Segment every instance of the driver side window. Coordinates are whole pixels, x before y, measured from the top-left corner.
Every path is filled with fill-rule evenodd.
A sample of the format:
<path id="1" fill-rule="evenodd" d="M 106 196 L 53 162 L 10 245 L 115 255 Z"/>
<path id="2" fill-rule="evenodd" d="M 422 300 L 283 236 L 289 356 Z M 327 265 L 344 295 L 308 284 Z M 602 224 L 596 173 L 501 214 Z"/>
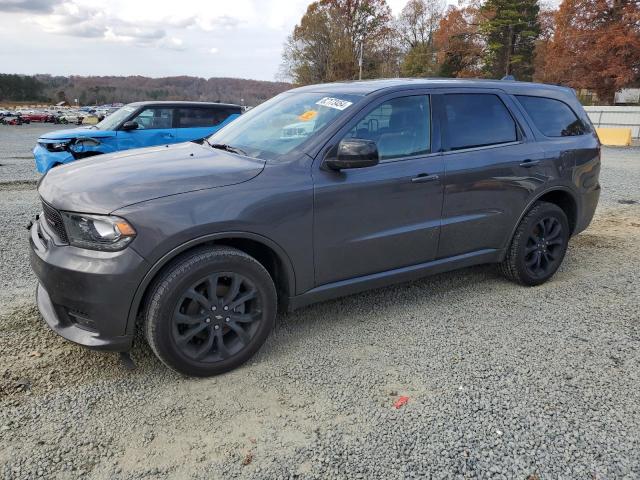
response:
<path id="1" fill-rule="evenodd" d="M 372 140 L 376 142 L 381 161 L 426 154 L 431 151 L 431 124 L 430 103 L 428 95 L 417 95 L 392 99 L 380 104 L 363 117 L 345 137 Z"/>
<path id="2" fill-rule="evenodd" d="M 169 108 L 148 108 L 141 111 L 132 121 L 137 122 L 139 130 L 150 129 L 168 129 L 172 128 L 173 116 L 173 109 Z"/>

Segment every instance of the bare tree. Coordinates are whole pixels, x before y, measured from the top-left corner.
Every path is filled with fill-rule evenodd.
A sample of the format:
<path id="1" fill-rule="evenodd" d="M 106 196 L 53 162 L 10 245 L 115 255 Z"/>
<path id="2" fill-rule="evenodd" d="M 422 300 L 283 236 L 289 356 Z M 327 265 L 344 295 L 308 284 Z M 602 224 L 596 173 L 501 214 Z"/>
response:
<path id="1" fill-rule="evenodd" d="M 407 50 L 420 46 L 425 46 L 433 47 L 433 40 L 434 34 L 438 27 L 446 6 L 444 0 L 409 0 L 400 14 L 397 22 L 397 26 L 401 40 Z"/>

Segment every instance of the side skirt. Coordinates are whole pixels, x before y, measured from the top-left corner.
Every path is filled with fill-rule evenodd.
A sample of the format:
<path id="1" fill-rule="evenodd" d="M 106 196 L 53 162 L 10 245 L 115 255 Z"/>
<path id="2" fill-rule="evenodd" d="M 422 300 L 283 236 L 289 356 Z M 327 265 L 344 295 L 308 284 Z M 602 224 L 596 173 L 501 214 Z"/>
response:
<path id="1" fill-rule="evenodd" d="M 349 295 L 372 289 L 383 287 L 394 284 L 415 280 L 427 276 L 466 267 L 482 264 L 500 262 L 504 256 L 504 250 L 490 249 L 485 249 L 464 254 L 401 268 L 331 283 L 319 286 L 304 293 L 288 299 L 288 311 L 292 311 L 314 303 Z"/>

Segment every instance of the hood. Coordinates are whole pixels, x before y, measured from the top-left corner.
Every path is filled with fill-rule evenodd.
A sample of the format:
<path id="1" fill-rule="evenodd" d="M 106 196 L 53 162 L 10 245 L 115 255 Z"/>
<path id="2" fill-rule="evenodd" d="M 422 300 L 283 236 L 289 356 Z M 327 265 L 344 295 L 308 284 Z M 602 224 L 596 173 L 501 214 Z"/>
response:
<path id="1" fill-rule="evenodd" d="M 86 213 L 106 214 L 123 207 L 151 199 L 193 191 L 242 183 L 255 177 L 263 170 L 266 161 L 233 154 L 194 143 L 183 143 L 169 146 L 158 146 L 92 157 L 56 167 L 48 172 L 41 180 L 38 191 L 43 200 L 58 209 Z"/>
<path id="2" fill-rule="evenodd" d="M 83 137 L 99 138 L 112 137 L 116 135 L 116 131 L 107 131 L 94 128 L 90 126 L 85 126 L 77 128 L 58 130 L 43 134 L 38 141 L 59 140 L 69 139 Z"/>

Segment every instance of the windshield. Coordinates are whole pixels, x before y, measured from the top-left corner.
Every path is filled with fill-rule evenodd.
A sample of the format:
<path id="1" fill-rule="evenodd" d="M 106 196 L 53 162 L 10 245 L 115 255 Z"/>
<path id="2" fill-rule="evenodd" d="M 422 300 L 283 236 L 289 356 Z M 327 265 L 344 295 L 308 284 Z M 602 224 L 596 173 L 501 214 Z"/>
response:
<path id="1" fill-rule="evenodd" d="M 323 93 L 283 93 L 249 111 L 207 139 L 210 144 L 221 144 L 241 150 L 249 156 L 265 159 L 272 159 L 289 152 L 319 132 L 345 113 L 355 103 L 362 98 L 361 96 Z"/>
<path id="2" fill-rule="evenodd" d="M 124 106 L 119 109 L 110 115 L 106 117 L 100 122 L 95 125 L 95 127 L 101 130 L 113 130 L 126 118 L 135 111 L 135 108 L 130 106 Z"/>

